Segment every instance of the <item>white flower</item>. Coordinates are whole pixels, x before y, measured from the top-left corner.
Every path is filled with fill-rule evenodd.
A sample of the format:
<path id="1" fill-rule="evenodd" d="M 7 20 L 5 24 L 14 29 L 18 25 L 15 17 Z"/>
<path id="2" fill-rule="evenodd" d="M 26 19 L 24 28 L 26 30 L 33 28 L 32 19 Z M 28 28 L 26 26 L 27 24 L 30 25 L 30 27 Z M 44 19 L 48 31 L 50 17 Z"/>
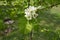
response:
<path id="1" fill-rule="evenodd" d="M 29 10 L 31 11 L 35 11 L 37 8 L 33 6 L 29 6 Z"/>
<path id="2" fill-rule="evenodd" d="M 38 9 L 37 8 L 33 6 L 29 6 L 29 8 L 25 9 L 25 16 L 27 20 L 32 20 L 32 18 L 36 18 L 37 16 L 36 12 L 34 12 Z"/>
<path id="3" fill-rule="evenodd" d="M 35 14 L 34 13 L 33 18 L 35 18 L 39 15 L 37 14 Z"/>
<path id="4" fill-rule="evenodd" d="M 25 16 L 27 20 L 31 20 L 32 18 L 32 16 L 30 15 L 25 15 Z"/>

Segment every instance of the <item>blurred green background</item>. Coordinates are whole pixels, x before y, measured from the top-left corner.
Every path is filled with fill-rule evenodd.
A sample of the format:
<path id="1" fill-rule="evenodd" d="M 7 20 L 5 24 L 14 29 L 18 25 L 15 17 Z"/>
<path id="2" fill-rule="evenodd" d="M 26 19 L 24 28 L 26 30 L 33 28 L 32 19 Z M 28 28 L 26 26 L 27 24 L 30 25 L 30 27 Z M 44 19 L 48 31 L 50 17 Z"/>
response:
<path id="1" fill-rule="evenodd" d="M 60 0 L 0 0 L 0 40 L 60 40 Z M 35 12 L 39 14 L 37 18 L 29 21 L 27 21 L 28 20 L 24 17 L 25 13 L 24 15 L 24 10 L 30 6 L 34 6 L 38 7 L 39 6 L 43 6 L 47 8 L 37 10 L 37 11 Z M 5 20 L 6 17 L 12 20 L 14 20 L 14 23 L 12 24 L 5 24 L 4 20 Z M 30 23 L 30 26 L 32 24 L 31 28 L 28 26 L 28 30 L 26 25 L 28 25 L 27 23 L 28 22 Z M 53 6 L 53 7 L 50 6 L 54 5 Z M 55 5 L 56 4 L 58 5 Z M 11 28 L 8 28 L 9 27 Z"/>

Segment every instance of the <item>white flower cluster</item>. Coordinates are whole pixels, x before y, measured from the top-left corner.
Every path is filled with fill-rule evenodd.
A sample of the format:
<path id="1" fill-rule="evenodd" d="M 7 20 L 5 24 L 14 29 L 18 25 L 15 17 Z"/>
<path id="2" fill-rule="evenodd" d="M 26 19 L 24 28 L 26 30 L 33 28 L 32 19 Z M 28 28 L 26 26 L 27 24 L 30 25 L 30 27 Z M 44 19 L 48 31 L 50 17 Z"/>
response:
<path id="1" fill-rule="evenodd" d="M 38 15 L 36 12 L 37 8 L 33 6 L 29 6 L 26 10 L 25 8 L 25 16 L 27 20 L 32 20 L 33 17 L 35 19 Z"/>

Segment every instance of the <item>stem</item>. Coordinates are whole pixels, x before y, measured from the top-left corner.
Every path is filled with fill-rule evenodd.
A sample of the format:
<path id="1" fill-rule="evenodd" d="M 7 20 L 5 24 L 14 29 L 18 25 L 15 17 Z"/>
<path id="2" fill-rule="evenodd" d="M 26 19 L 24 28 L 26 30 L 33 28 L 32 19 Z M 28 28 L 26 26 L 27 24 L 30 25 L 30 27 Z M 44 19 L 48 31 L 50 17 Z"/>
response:
<path id="1" fill-rule="evenodd" d="M 30 0 L 26 0 L 28 1 L 28 8 L 30 5 Z"/>
<path id="2" fill-rule="evenodd" d="M 33 35 L 33 31 L 31 31 L 30 36 L 30 40 L 32 40 Z"/>

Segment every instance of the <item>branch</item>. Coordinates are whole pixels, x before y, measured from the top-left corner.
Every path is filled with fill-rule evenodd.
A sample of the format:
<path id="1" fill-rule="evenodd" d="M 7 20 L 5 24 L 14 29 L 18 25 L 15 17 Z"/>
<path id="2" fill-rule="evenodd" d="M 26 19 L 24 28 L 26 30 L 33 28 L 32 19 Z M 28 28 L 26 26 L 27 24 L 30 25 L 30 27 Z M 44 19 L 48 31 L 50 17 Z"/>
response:
<path id="1" fill-rule="evenodd" d="M 60 4 L 60 3 L 56 3 L 58 4 L 53 4 L 53 5 L 40 9 L 42 10 L 47 8 L 51 8 Z"/>

